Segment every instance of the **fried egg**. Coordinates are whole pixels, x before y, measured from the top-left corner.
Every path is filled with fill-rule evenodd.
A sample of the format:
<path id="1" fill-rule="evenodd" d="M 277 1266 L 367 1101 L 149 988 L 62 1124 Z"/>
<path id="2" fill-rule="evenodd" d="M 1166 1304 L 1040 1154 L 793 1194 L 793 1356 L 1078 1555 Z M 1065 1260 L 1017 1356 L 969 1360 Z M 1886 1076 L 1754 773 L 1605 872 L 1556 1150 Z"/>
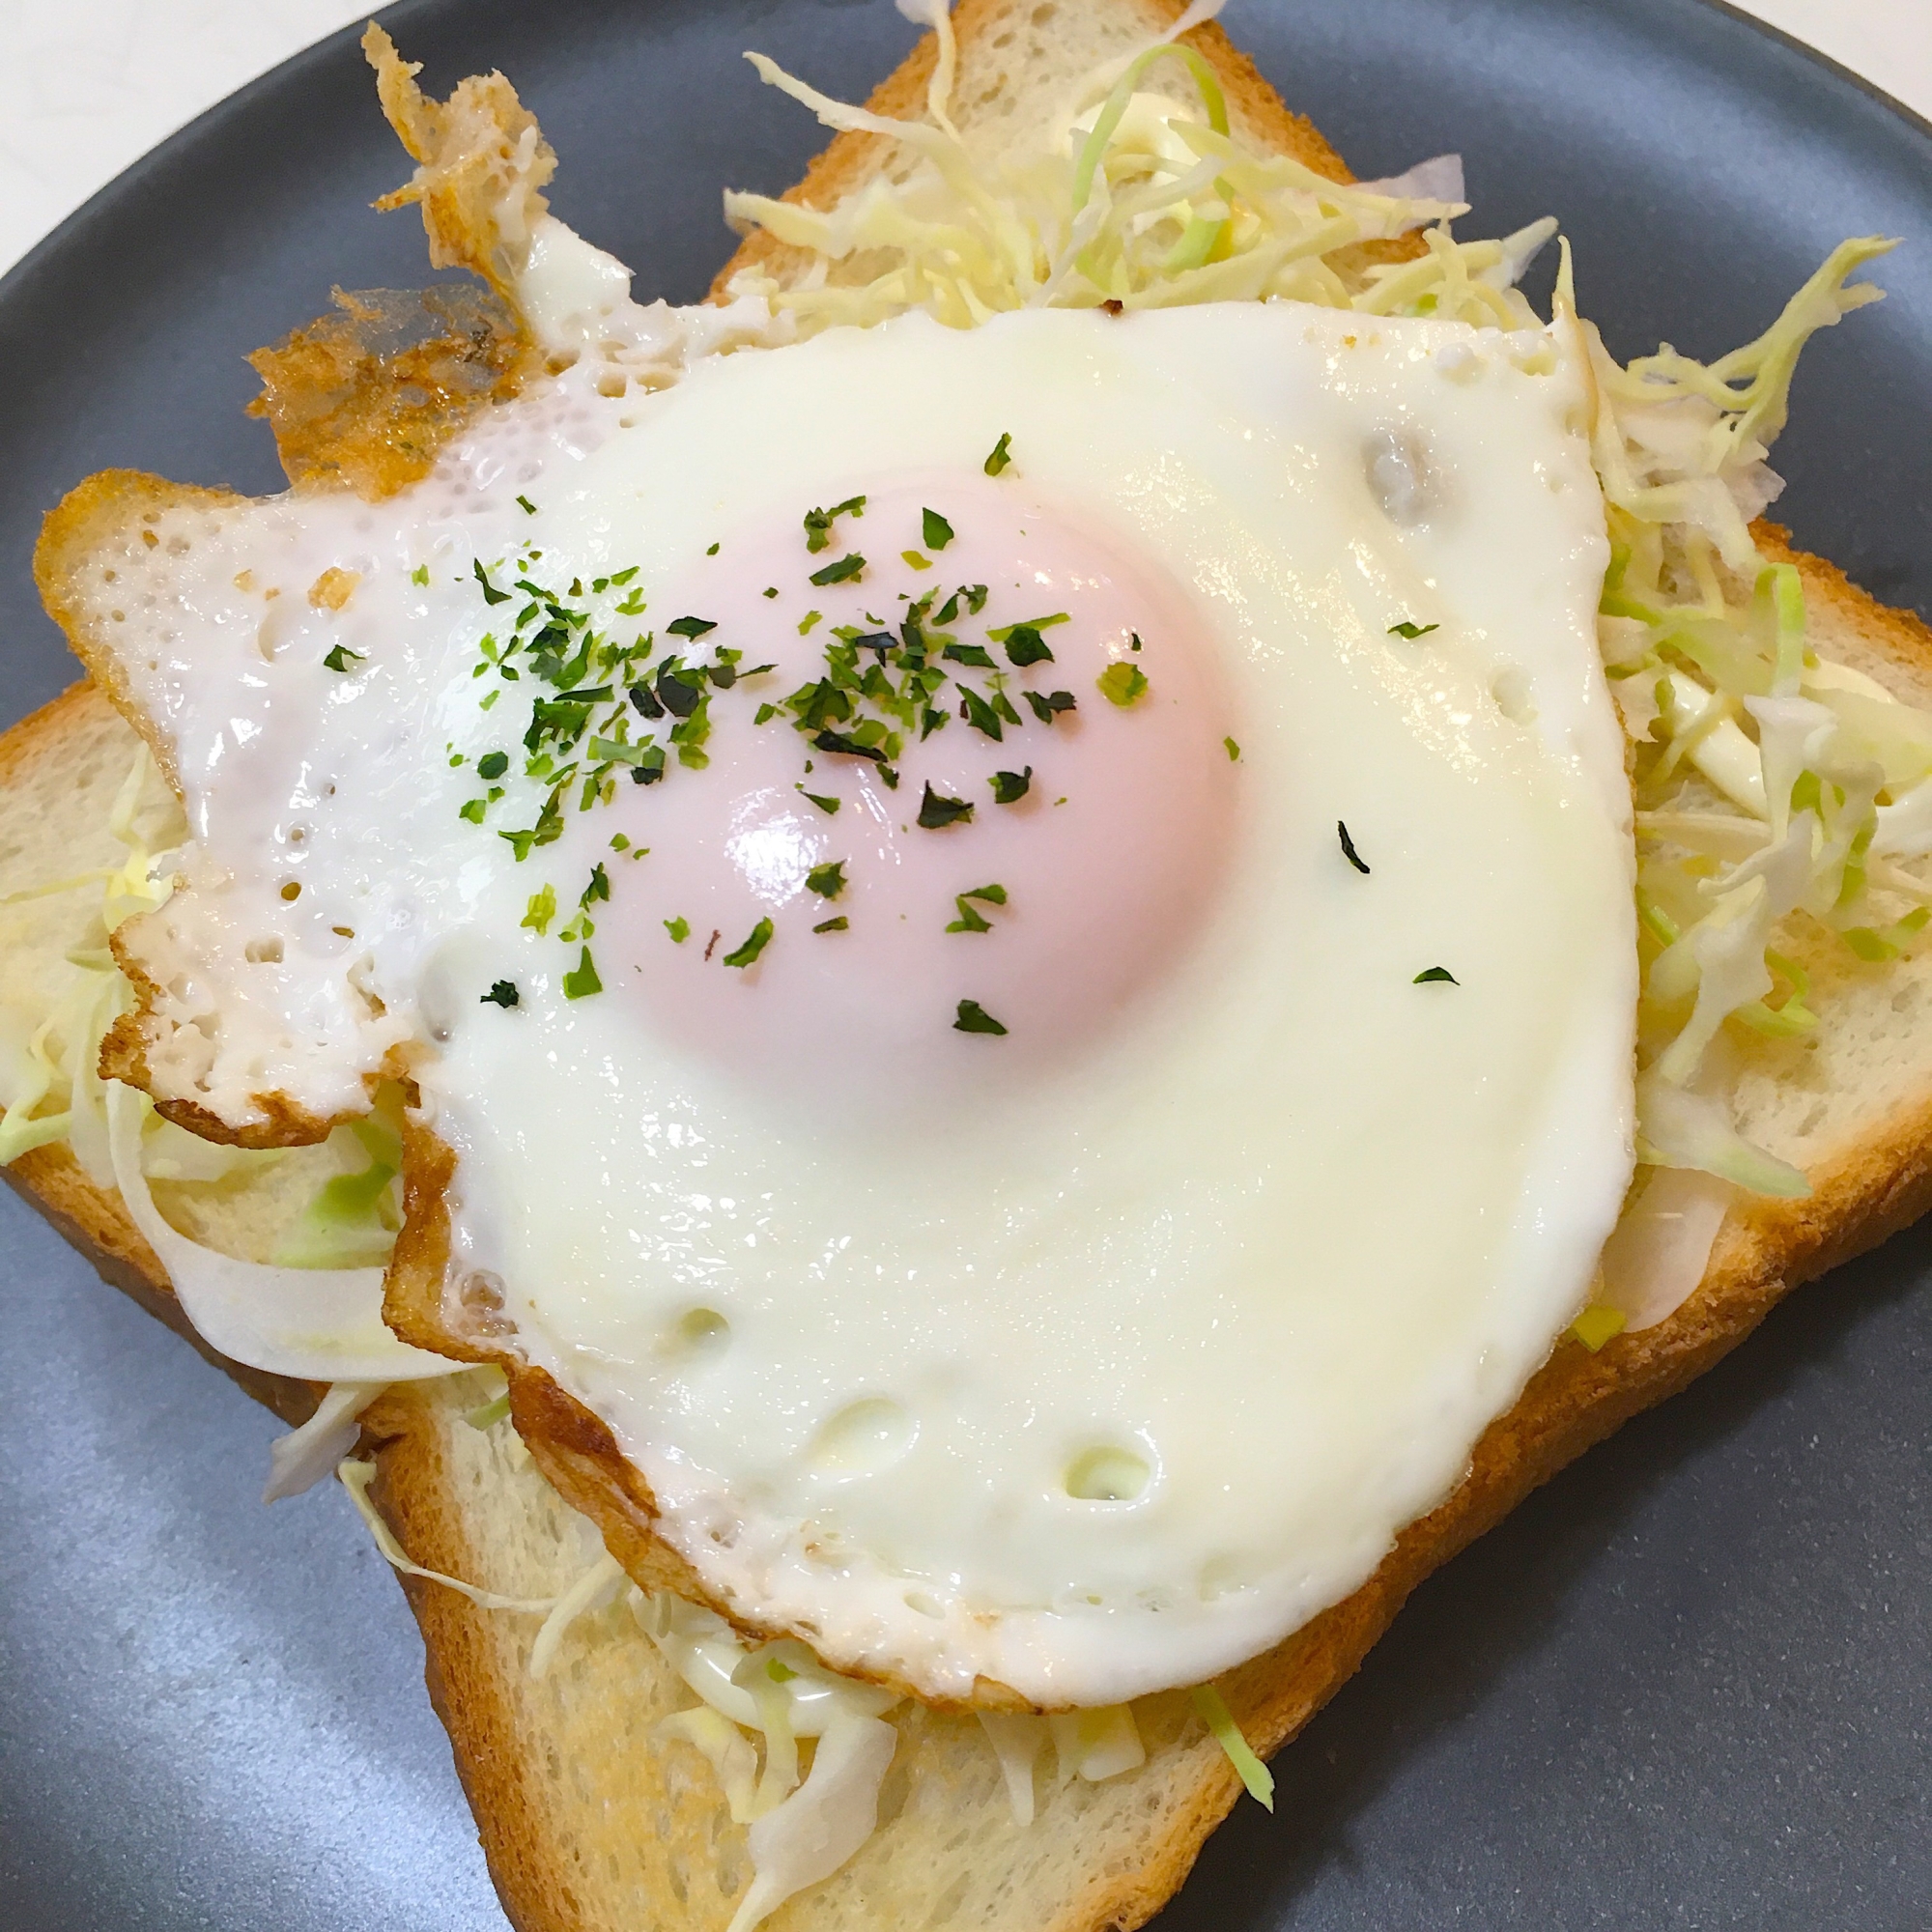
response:
<path id="1" fill-rule="evenodd" d="M 400 1056 L 450 1150 L 451 1293 L 607 1423 L 707 1595 L 747 1625 L 800 1633 L 831 1663 L 962 1699 L 994 1683 L 1041 1707 L 1099 1704 L 1207 1677 L 1260 1651 L 1362 1582 L 1404 1525 L 1438 1503 L 1577 1310 L 1630 1178 L 1634 961 L 1629 791 L 1593 629 L 1607 544 L 1583 430 L 1587 377 L 1571 336 L 1267 304 L 1002 315 L 961 333 L 919 316 L 732 353 L 731 321 L 631 306 L 620 269 L 548 223 L 526 292 L 530 319 L 576 362 L 476 421 L 427 480 L 379 504 L 328 493 L 169 507 L 103 553 L 122 680 L 169 751 L 193 831 L 175 899 L 154 919 L 158 1079 L 233 1122 L 275 1093 L 324 1118 L 366 1106 L 364 1075 Z"/>

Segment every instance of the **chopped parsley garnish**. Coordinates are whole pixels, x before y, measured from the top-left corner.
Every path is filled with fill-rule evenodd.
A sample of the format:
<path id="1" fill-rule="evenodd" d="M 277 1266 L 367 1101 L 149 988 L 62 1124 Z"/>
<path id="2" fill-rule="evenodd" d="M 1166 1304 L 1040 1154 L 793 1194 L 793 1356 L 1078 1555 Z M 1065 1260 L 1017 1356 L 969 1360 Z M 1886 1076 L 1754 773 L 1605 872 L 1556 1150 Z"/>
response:
<path id="1" fill-rule="evenodd" d="M 528 899 L 525 917 L 520 923 L 522 927 L 532 929 L 541 936 L 547 933 L 550 923 L 556 911 L 556 898 L 554 887 L 548 884 Z"/>
<path id="2" fill-rule="evenodd" d="M 958 1002 L 953 1029 L 964 1033 L 996 1036 L 1007 1036 L 1009 1030 L 983 1009 L 978 1002 L 970 999 L 963 999 Z"/>
<path id="3" fill-rule="evenodd" d="M 427 586 L 429 582 L 429 571 L 427 565 L 421 565 L 412 571 L 410 581 L 418 586 Z"/>
<path id="4" fill-rule="evenodd" d="M 777 585 L 766 587 L 762 594 L 767 599 L 775 599 L 781 594 Z"/>
<path id="5" fill-rule="evenodd" d="M 944 550 L 953 539 L 955 533 L 949 521 L 930 508 L 922 511 L 922 538 L 925 549 L 936 553 Z"/>
<path id="6" fill-rule="evenodd" d="M 1345 822 L 1337 821 L 1337 830 L 1342 851 L 1349 864 L 1365 876 L 1370 874 L 1371 868 L 1360 857 L 1351 839 Z"/>
<path id="7" fill-rule="evenodd" d="M 821 587 L 860 579 L 866 567 L 866 558 L 860 554 L 852 553 L 811 574 L 809 580 L 811 584 Z"/>
<path id="8" fill-rule="evenodd" d="M 493 606 L 510 601 L 511 592 L 497 589 L 492 582 L 480 559 L 473 559 L 472 566 L 474 575 L 480 586 L 486 603 Z"/>
<path id="9" fill-rule="evenodd" d="M 809 890 L 828 899 L 836 899 L 844 890 L 846 883 L 842 861 L 823 864 L 812 868 L 807 875 L 806 884 Z"/>
<path id="10" fill-rule="evenodd" d="M 1419 626 L 1412 621 L 1406 619 L 1388 627 L 1388 634 L 1412 641 L 1438 629 L 1440 625 L 1434 623 Z"/>
<path id="11" fill-rule="evenodd" d="M 459 810 L 459 818 L 468 822 L 479 825 L 483 824 L 488 800 L 481 798 L 468 800 Z"/>
<path id="12" fill-rule="evenodd" d="M 1238 761 L 1240 757 L 1240 749 L 1237 743 L 1232 736 L 1224 737 L 1223 742 L 1231 762 Z"/>
<path id="13" fill-rule="evenodd" d="M 526 514 L 533 515 L 537 514 L 536 506 L 526 497 L 520 494 L 514 498 Z"/>
<path id="14" fill-rule="evenodd" d="M 673 942 L 682 945 L 690 935 L 691 928 L 687 920 L 681 916 L 663 922 L 665 928 Z"/>
<path id="15" fill-rule="evenodd" d="M 1036 717 L 1042 724 L 1052 724 L 1057 714 L 1074 711 L 1077 707 L 1075 697 L 1070 692 L 1061 690 L 1043 694 L 1028 690 L 1022 694 Z"/>
<path id="16" fill-rule="evenodd" d="M 837 916 L 817 923 L 811 928 L 814 933 L 825 933 L 849 929 L 850 921 L 846 916 Z"/>
<path id="17" fill-rule="evenodd" d="M 1446 968 L 1436 965 L 1416 975 L 1412 983 L 1445 982 L 1451 984 L 1460 985 L 1460 983 Z"/>
<path id="18" fill-rule="evenodd" d="M 517 1007 L 520 1002 L 519 988 L 509 980 L 500 980 L 493 983 L 490 990 L 481 996 L 479 1003 L 495 1004 L 505 1009 Z"/>
<path id="19" fill-rule="evenodd" d="M 724 955 L 722 964 L 740 969 L 748 968 L 756 961 L 773 936 L 774 926 L 769 917 L 759 921 L 745 941 L 737 948 Z"/>
<path id="20" fill-rule="evenodd" d="M 806 790 L 802 783 L 795 786 L 805 798 L 827 815 L 836 815 L 841 803 L 838 798 L 830 796 L 813 794 Z"/>
<path id="21" fill-rule="evenodd" d="M 796 627 L 800 636 L 807 635 L 822 619 L 822 612 L 814 610 L 808 611 Z"/>
<path id="22" fill-rule="evenodd" d="M 669 634 L 695 640 L 717 628 L 716 622 L 688 615 L 672 620 L 666 628 Z"/>
<path id="23" fill-rule="evenodd" d="M 611 884 L 604 865 L 600 862 L 593 867 L 588 885 L 580 899 L 580 906 L 586 908 L 595 901 L 609 901 L 611 897 Z"/>
<path id="24" fill-rule="evenodd" d="M 1003 433 L 982 466 L 985 474 L 997 478 L 1011 463 L 1010 447 L 1011 438 L 1009 433 Z"/>
<path id="25" fill-rule="evenodd" d="M 718 542 L 714 542 L 707 549 L 705 554 L 708 556 L 713 556 L 718 554 L 722 545 Z"/>
<path id="26" fill-rule="evenodd" d="M 828 509 L 813 508 L 803 519 L 809 553 L 817 554 L 830 546 L 832 522 L 841 515 L 863 516 L 867 498 L 861 494 Z"/>
<path id="27" fill-rule="evenodd" d="M 940 829 L 957 822 L 970 822 L 975 809 L 970 802 L 938 794 L 933 789 L 930 782 L 926 781 L 917 822 L 923 829 Z"/>
<path id="28" fill-rule="evenodd" d="M 1005 887 L 996 883 L 955 895 L 955 905 L 958 917 L 945 927 L 945 931 L 983 933 L 992 930 L 991 924 L 971 902 L 976 899 L 1003 907 L 1009 900 Z"/>
<path id="29" fill-rule="evenodd" d="M 996 741 L 1003 741 L 1004 733 L 999 712 L 987 700 L 968 687 L 961 685 L 959 689 L 961 696 L 960 716 L 973 726 Z"/>
<path id="30" fill-rule="evenodd" d="M 912 569 L 923 571 L 932 568 L 932 560 L 917 550 L 908 549 L 900 553 L 901 559 Z"/>
<path id="31" fill-rule="evenodd" d="M 950 643 L 943 647 L 942 655 L 944 659 L 963 664 L 975 668 L 998 669 L 996 662 L 983 647 L 976 644 Z"/>
<path id="32" fill-rule="evenodd" d="M 689 672 L 680 676 L 681 668 L 673 668 L 674 661 L 660 668 L 656 683 L 656 696 L 667 712 L 679 719 L 689 719 L 696 710 L 702 696 L 701 687 Z"/>
<path id="33" fill-rule="evenodd" d="M 1149 682 L 1144 672 L 1122 661 L 1113 664 L 1096 680 L 1096 686 L 1111 703 L 1122 708 L 1130 706 L 1148 691 Z"/>
<path id="34" fill-rule="evenodd" d="M 994 793 L 995 803 L 1004 806 L 1017 803 L 1029 793 L 1034 769 L 1029 764 L 1022 773 L 997 771 L 989 781 Z"/>
<path id="35" fill-rule="evenodd" d="M 335 672 L 345 673 L 351 670 L 351 660 L 358 662 L 365 660 L 366 654 L 355 651 L 342 644 L 337 644 L 325 656 L 324 663 L 327 668 Z"/>
<path id="36" fill-rule="evenodd" d="M 886 753 L 875 746 L 865 744 L 856 735 L 837 733 L 828 728 L 818 731 L 810 741 L 815 749 L 831 753 L 854 756 L 879 764 L 883 768 L 887 762 Z"/>
<path id="37" fill-rule="evenodd" d="M 561 984 L 565 999 L 574 1000 L 602 992 L 603 986 L 587 946 L 581 948 L 580 965 L 564 974 Z"/>
<path id="38" fill-rule="evenodd" d="M 495 751 L 485 754 L 478 760 L 477 769 L 478 775 L 486 781 L 494 781 L 503 776 L 508 767 L 508 755 L 500 751 Z"/>
<path id="39" fill-rule="evenodd" d="M 1054 654 L 1042 638 L 1037 625 L 1020 624 L 1009 628 L 1003 638 L 996 637 L 996 641 L 1004 641 L 1009 661 L 1017 668 L 1025 668 L 1037 663 L 1053 661 Z"/>

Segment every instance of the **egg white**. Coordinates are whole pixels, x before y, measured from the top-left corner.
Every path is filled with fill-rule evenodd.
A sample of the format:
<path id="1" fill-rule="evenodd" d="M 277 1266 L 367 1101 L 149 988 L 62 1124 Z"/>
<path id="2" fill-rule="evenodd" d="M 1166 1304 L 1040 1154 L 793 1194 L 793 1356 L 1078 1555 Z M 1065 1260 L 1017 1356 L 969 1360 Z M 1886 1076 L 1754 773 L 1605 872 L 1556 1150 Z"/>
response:
<path id="1" fill-rule="evenodd" d="M 1363 1580 L 1403 1525 L 1439 1501 L 1576 1311 L 1629 1179 L 1634 972 L 1628 791 L 1593 628 L 1607 546 L 1581 427 L 1585 381 L 1567 339 L 1266 304 L 1106 316 L 1038 311 L 954 334 L 920 317 L 704 361 L 660 394 L 601 396 L 588 364 L 484 421 L 425 484 L 382 506 L 328 497 L 167 514 L 157 548 L 130 554 L 129 685 L 171 735 L 196 838 L 174 914 L 228 1020 L 208 1078 L 343 1104 L 378 1039 L 413 1041 L 425 1110 L 460 1157 L 452 1206 L 458 1266 L 499 1278 L 518 1349 L 606 1419 L 664 1507 L 661 1531 L 737 1615 L 804 1633 L 832 1663 L 891 1671 L 936 1696 L 992 1678 L 1043 1704 L 1097 1704 L 1206 1677 L 1262 1649 Z M 638 565 L 644 587 L 670 579 L 729 532 L 915 471 L 972 473 L 1009 429 L 1025 491 L 1110 531 L 1190 598 L 1234 698 L 1241 828 L 1212 914 L 1132 1016 L 1067 1063 L 992 1062 L 973 1100 L 880 1120 L 731 1065 L 634 1000 L 562 997 L 572 952 L 523 925 L 533 869 L 457 813 L 476 753 L 502 735 L 477 709 L 475 559 L 539 547 L 553 578 Z M 574 878 L 608 856 L 610 825 L 573 813 L 545 874 Z M 327 567 L 360 579 L 340 612 L 300 598 Z M 477 989 L 507 976 L 521 988 L 514 1012 L 480 1003 Z M 334 642 L 363 654 L 349 677 L 320 668 Z M 953 1037 L 938 1017 L 936 1053 L 1013 1045 Z"/>

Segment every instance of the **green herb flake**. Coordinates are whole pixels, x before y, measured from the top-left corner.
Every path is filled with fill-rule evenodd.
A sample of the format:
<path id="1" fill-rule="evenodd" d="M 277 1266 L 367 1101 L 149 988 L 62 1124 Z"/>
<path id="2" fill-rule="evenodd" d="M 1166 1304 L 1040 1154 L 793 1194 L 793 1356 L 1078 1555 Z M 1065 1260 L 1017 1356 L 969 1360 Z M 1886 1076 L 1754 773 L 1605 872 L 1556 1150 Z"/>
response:
<path id="1" fill-rule="evenodd" d="M 774 585 L 766 588 L 761 594 L 767 599 L 776 599 L 780 594 L 779 588 Z"/>
<path id="2" fill-rule="evenodd" d="M 976 644 L 952 643 L 944 646 L 941 654 L 943 658 L 978 668 L 998 669 L 996 662 L 983 647 Z"/>
<path id="3" fill-rule="evenodd" d="M 351 650 L 345 645 L 337 644 L 325 656 L 324 663 L 328 669 L 340 673 L 348 673 L 351 669 L 351 660 L 357 662 L 364 661 L 366 654 Z"/>
<path id="4" fill-rule="evenodd" d="M 922 571 L 932 568 L 932 560 L 916 550 L 908 549 L 900 553 L 901 559 L 913 570 Z"/>
<path id="5" fill-rule="evenodd" d="M 487 803 L 485 799 L 477 798 L 466 802 L 459 810 L 459 818 L 468 822 L 478 825 L 483 823 Z"/>
<path id="6" fill-rule="evenodd" d="M 1038 627 L 1030 623 L 1006 627 L 1004 634 L 989 634 L 998 641 L 1004 643 L 1009 660 L 1014 667 L 1024 668 L 1037 663 L 1053 661 L 1054 654 L 1042 638 Z"/>
<path id="7" fill-rule="evenodd" d="M 533 515 L 537 514 L 537 507 L 526 497 L 520 494 L 514 498 L 526 514 Z"/>
<path id="8" fill-rule="evenodd" d="M 953 1029 L 964 1033 L 1005 1037 L 1009 1030 L 981 1008 L 978 1001 L 963 999 L 958 1002 Z"/>
<path id="9" fill-rule="evenodd" d="M 1076 700 L 1070 692 L 1062 690 L 1044 694 L 1028 691 L 1021 693 L 1039 723 L 1051 724 L 1059 714 L 1077 710 Z"/>
<path id="10" fill-rule="evenodd" d="M 1406 640 L 1413 641 L 1439 629 L 1439 624 L 1434 623 L 1419 626 L 1412 621 L 1406 619 L 1388 627 L 1388 635 L 1399 637 Z"/>
<path id="11" fill-rule="evenodd" d="M 477 766 L 478 775 L 486 781 L 494 781 L 503 776 L 507 770 L 509 761 L 506 753 L 501 751 L 494 751 L 479 758 Z"/>
<path id="12" fill-rule="evenodd" d="M 480 700 L 479 710 L 486 711 L 490 710 L 501 695 L 500 687 L 491 688 L 488 694 Z"/>
<path id="13" fill-rule="evenodd" d="M 995 803 L 1002 806 L 1015 804 L 1025 797 L 1030 790 L 1033 769 L 1029 766 L 1021 773 L 999 771 L 994 774 L 989 781 L 993 790 Z"/>
<path id="14" fill-rule="evenodd" d="M 422 565 L 414 569 L 410 575 L 410 582 L 420 587 L 426 587 L 429 582 L 429 571 L 427 565 Z"/>
<path id="15" fill-rule="evenodd" d="M 794 787 L 810 802 L 829 816 L 837 813 L 841 803 L 839 798 L 810 793 L 801 783 Z"/>
<path id="16" fill-rule="evenodd" d="M 863 516 L 867 498 L 861 494 L 828 509 L 815 508 L 808 512 L 803 519 L 809 552 L 816 554 L 829 547 L 833 521 L 842 515 Z"/>
<path id="17" fill-rule="evenodd" d="M 809 634 L 822 618 L 822 612 L 816 610 L 809 611 L 797 626 L 798 634 L 802 636 Z"/>
<path id="18" fill-rule="evenodd" d="M 823 864 L 814 867 L 808 873 L 806 884 L 809 890 L 828 899 L 836 899 L 846 887 L 842 861 Z"/>
<path id="19" fill-rule="evenodd" d="M 1122 661 L 1111 665 L 1096 681 L 1096 687 L 1114 705 L 1123 708 L 1130 706 L 1146 694 L 1150 682 L 1140 669 Z"/>
<path id="20" fill-rule="evenodd" d="M 1418 984 L 1439 982 L 1460 985 L 1460 981 L 1444 967 L 1435 966 L 1417 974 L 1411 983 Z"/>
<path id="21" fill-rule="evenodd" d="M 717 628 L 716 622 L 687 615 L 671 621 L 666 628 L 669 634 L 695 640 Z"/>
<path id="22" fill-rule="evenodd" d="M 961 696 L 960 716 L 975 728 L 998 742 L 1003 742 L 1004 732 L 998 711 L 981 696 L 968 687 L 961 685 L 959 689 Z"/>
<path id="23" fill-rule="evenodd" d="M 975 807 L 967 801 L 937 794 L 926 781 L 917 822 L 923 829 L 939 829 L 960 822 L 971 822 Z"/>
<path id="24" fill-rule="evenodd" d="M 999 906 L 1008 904 L 1008 893 L 1002 884 L 994 883 L 957 895 L 954 901 L 958 917 L 944 928 L 949 932 L 970 932 L 980 933 L 992 930 L 992 926 L 971 902 L 977 900 Z"/>
<path id="25" fill-rule="evenodd" d="M 742 970 L 751 966 L 756 961 L 772 938 L 774 929 L 771 920 L 765 917 L 759 921 L 745 941 L 737 948 L 724 955 L 722 964 Z"/>
<path id="26" fill-rule="evenodd" d="M 673 942 L 681 945 L 688 939 L 691 929 L 689 923 L 684 917 L 680 916 L 663 922 L 665 928 Z"/>
<path id="27" fill-rule="evenodd" d="M 706 556 L 714 556 L 719 554 L 721 546 L 720 542 L 713 542 L 707 549 L 705 553 Z"/>
<path id="28" fill-rule="evenodd" d="M 1011 463 L 1010 447 L 1011 438 L 1009 433 L 1003 433 L 982 466 L 985 474 L 997 478 Z"/>
<path id="29" fill-rule="evenodd" d="M 1223 743 L 1231 762 L 1238 762 L 1240 757 L 1240 748 L 1236 740 L 1232 736 L 1224 737 Z"/>
<path id="30" fill-rule="evenodd" d="M 1367 877 L 1372 869 L 1360 857 L 1352 841 L 1345 822 L 1337 820 L 1337 831 L 1342 851 L 1349 864 L 1361 874 Z"/>
<path id="31" fill-rule="evenodd" d="M 510 593 L 497 588 L 492 582 L 480 559 L 473 559 L 472 566 L 474 576 L 480 586 L 486 603 L 493 606 L 510 601 Z"/>
<path id="32" fill-rule="evenodd" d="M 611 897 L 611 884 L 604 865 L 600 862 L 593 867 L 589 882 L 580 899 L 580 905 L 585 908 L 595 901 L 609 901 Z"/>
<path id="33" fill-rule="evenodd" d="M 565 999 L 575 1000 L 599 993 L 604 989 L 587 946 L 581 948 L 579 966 L 564 974 L 561 984 Z"/>
<path id="34" fill-rule="evenodd" d="M 823 587 L 842 582 L 858 581 L 866 567 L 866 557 L 854 552 L 811 574 L 809 581 L 814 586 Z"/>
<path id="35" fill-rule="evenodd" d="M 505 1009 L 517 1007 L 520 1002 L 519 990 L 513 982 L 500 980 L 493 983 L 489 991 L 481 996 L 479 1004 L 495 1004 Z"/>
<path id="36" fill-rule="evenodd" d="M 547 884 L 527 900 L 526 915 L 519 924 L 524 928 L 532 929 L 541 936 L 547 933 L 549 925 L 556 911 L 556 897 L 554 887 Z"/>
<path id="37" fill-rule="evenodd" d="M 948 520 L 930 508 L 922 511 L 922 538 L 925 550 L 936 553 L 943 551 L 953 539 L 955 532 Z"/>
<path id="38" fill-rule="evenodd" d="M 817 923 L 810 929 L 816 934 L 849 929 L 850 920 L 844 916 L 837 916 Z"/>

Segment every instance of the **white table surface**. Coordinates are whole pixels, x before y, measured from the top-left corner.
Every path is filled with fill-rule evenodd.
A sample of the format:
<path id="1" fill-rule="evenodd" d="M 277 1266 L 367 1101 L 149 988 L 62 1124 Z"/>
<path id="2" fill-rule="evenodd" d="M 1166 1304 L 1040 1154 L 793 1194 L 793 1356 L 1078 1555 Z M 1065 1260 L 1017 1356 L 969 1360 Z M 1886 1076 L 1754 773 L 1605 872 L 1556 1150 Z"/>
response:
<path id="1" fill-rule="evenodd" d="M 343 0 L 0 0 L 0 270 L 4 270 L 100 186 L 166 135 L 267 69 L 370 11 Z M 1746 0 L 1746 9 L 1813 44 L 1932 118 L 1932 0 Z M 1239 0 L 1229 11 L 1238 39 Z"/>

